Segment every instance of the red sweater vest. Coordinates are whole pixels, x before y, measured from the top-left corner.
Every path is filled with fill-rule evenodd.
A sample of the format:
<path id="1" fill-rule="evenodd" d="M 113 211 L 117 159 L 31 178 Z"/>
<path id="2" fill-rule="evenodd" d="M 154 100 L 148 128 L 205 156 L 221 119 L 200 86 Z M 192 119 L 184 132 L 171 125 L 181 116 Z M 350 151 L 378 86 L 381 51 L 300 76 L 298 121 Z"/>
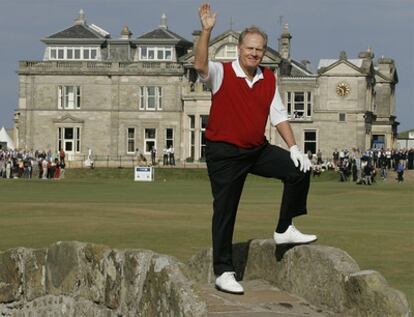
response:
<path id="1" fill-rule="evenodd" d="M 261 145 L 265 139 L 264 134 L 271 103 L 273 99 L 276 89 L 276 80 L 272 71 L 266 68 L 261 68 L 265 79 L 258 80 L 251 89 L 246 82 L 245 78 L 237 77 L 232 67 L 232 63 L 223 63 L 224 74 L 223 81 L 220 88 L 212 97 L 212 104 L 205 136 L 209 141 L 220 141 L 229 143 L 242 148 L 249 148 Z"/>

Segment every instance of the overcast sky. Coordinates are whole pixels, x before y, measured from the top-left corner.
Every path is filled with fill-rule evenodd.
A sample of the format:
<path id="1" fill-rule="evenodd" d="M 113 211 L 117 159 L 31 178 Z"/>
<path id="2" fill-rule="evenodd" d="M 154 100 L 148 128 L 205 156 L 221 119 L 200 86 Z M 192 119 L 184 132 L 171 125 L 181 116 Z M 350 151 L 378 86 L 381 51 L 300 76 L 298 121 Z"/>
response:
<path id="1" fill-rule="evenodd" d="M 414 0 L 216 0 L 210 2 L 214 11 L 218 13 L 217 22 L 213 36 L 229 29 L 239 30 L 248 25 L 255 24 L 263 28 L 269 35 L 269 45 L 277 50 L 277 40 L 285 23 L 289 23 L 289 29 L 292 35 L 291 56 L 297 60 L 310 59 L 314 72 L 320 59 L 338 58 L 340 51 L 346 51 L 349 58 L 357 58 L 359 52 L 364 51 L 369 47 L 373 49 L 376 59 L 383 56 L 393 58 L 396 63 L 399 80 L 396 90 L 397 102 L 397 120 L 401 123 L 399 127 L 400 132 L 414 127 Z M 191 41 L 191 32 L 200 27 L 197 12 L 201 0 L 0 0 L 0 125 L 10 129 L 13 125 L 13 112 L 17 108 L 18 96 L 18 79 L 16 73 L 19 60 L 41 60 L 43 55 L 44 45 L 40 39 L 72 26 L 81 8 L 85 11 L 87 23 L 97 25 L 109 32 L 113 38 L 118 38 L 123 27 L 127 24 L 135 37 L 158 27 L 162 13 L 167 15 L 169 29 Z"/>

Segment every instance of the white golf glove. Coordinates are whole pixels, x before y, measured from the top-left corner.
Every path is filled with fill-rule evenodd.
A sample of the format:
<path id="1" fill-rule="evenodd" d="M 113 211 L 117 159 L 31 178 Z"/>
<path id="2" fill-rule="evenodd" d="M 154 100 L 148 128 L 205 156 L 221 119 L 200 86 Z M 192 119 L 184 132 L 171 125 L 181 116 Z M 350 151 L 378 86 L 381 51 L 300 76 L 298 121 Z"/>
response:
<path id="1" fill-rule="evenodd" d="M 307 156 L 302 153 L 299 149 L 297 145 L 293 145 L 290 149 L 290 156 L 295 166 L 296 167 L 300 166 L 300 171 L 305 172 L 309 171 L 311 167 L 311 163 Z"/>

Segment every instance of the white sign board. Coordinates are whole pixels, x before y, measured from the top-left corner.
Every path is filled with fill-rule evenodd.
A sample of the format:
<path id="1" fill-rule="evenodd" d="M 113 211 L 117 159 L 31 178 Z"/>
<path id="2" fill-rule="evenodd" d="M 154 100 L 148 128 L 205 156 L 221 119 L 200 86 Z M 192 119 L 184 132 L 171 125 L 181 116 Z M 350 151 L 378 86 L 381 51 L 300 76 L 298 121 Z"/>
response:
<path id="1" fill-rule="evenodd" d="M 137 166 L 135 167 L 134 180 L 137 181 L 153 181 L 154 179 L 154 171 L 153 167 L 145 167 Z"/>

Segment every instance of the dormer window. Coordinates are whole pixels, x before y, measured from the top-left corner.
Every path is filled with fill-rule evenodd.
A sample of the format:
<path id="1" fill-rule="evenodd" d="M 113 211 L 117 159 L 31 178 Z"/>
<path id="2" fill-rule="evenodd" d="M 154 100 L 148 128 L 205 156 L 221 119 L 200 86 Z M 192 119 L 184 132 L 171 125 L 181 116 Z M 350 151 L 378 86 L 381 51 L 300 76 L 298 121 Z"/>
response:
<path id="1" fill-rule="evenodd" d="M 171 46 L 143 46 L 141 47 L 140 48 L 139 54 L 139 59 L 145 61 L 172 61 L 172 54 L 173 50 Z"/>
<path id="2" fill-rule="evenodd" d="M 221 60 L 232 60 L 236 59 L 238 54 L 237 45 L 233 44 L 225 44 L 217 50 L 215 57 L 216 59 Z"/>
<path id="3" fill-rule="evenodd" d="M 98 60 L 98 47 L 49 47 L 49 60 Z"/>

